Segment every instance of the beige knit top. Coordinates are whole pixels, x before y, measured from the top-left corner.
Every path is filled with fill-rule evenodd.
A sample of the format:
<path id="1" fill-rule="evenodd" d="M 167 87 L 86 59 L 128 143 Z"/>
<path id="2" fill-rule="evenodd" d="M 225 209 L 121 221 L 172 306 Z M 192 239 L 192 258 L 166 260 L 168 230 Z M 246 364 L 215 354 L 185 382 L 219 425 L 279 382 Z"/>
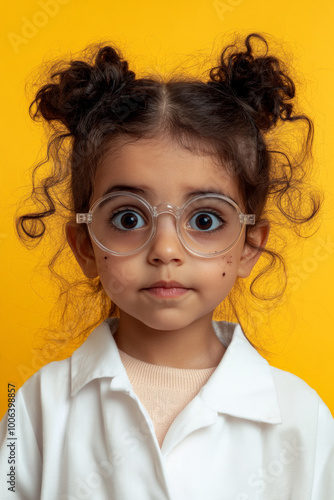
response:
<path id="1" fill-rule="evenodd" d="M 145 407 L 152 420 L 160 448 L 161 447 L 165 436 L 172 422 L 185 406 L 197 395 L 199 391 L 205 384 L 216 369 L 215 367 L 204 369 L 185 369 L 161 366 L 147 363 L 132 357 L 123 351 L 119 350 L 120 357 L 128 376 L 134 390 L 140 400 Z"/>

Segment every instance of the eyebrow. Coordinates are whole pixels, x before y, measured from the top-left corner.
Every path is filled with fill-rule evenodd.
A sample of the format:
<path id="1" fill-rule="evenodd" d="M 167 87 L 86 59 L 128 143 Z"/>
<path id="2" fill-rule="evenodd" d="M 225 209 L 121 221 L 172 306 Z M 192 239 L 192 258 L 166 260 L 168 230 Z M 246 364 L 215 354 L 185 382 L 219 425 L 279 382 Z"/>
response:
<path id="1" fill-rule="evenodd" d="M 116 191 L 128 191 L 142 196 L 147 198 L 147 194 L 151 192 L 150 190 L 146 190 L 142 188 L 121 184 L 123 185 L 117 185 L 111 186 L 104 192 L 102 196 L 109 194 Z M 185 194 L 184 198 L 184 202 L 194 196 L 198 195 L 202 195 L 210 193 L 215 194 L 219 194 L 225 196 L 229 198 L 236 203 L 237 203 L 231 195 L 218 189 L 213 187 L 210 187 L 199 190 L 190 190 Z"/>

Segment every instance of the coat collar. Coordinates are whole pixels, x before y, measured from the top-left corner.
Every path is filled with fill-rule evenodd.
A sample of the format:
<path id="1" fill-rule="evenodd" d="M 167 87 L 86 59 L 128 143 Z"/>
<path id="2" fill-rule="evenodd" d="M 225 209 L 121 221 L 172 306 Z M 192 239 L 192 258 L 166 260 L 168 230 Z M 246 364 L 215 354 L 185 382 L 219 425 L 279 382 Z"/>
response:
<path id="1" fill-rule="evenodd" d="M 256 350 L 247 339 L 238 324 L 212 320 L 213 326 L 218 339 L 227 348 L 219 364 L 207 383 L 203 386 L 198 395 L 202 399 L 203 404 L 218 412 L 245 419 L 273 424 L 278 424 L 282 422 L 272 370 L 269 364 Z M 111 379 L 111 389 L 132 391 L 132 387 L 121 359 L 113 335 L 116 331 L 119 318 L 109 318 L 94 329 L 86 340 L 73 354 L 71 358 L 71 393 L 74 397 L 84 386 L 93 380 L 105 377 Z"/>
<path id="2" fill-rule="evenodd" d="M 203 401 L 212 408 L 229 415 L 250 420 L 274 424 L 282 423 L 281 414 L 272 369 L 268 363 L 249 342 L 238 324 L 221 321 L 212 321 L 217 336 L 227 349 L 224 354 L 220 363 L 217 368 L 201 391 Z"/>

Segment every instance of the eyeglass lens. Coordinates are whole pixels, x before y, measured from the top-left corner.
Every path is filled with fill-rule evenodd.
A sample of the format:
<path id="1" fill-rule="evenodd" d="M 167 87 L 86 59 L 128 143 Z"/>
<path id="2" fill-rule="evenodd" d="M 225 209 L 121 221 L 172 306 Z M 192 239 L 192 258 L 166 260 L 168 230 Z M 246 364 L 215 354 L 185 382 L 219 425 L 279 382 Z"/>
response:
<path id="1" fill-rule="evenodd" d="M 152 234 L 153 226 L 153 217 L 147 206 L 139 200 L 128 195 L 117 195 L 101 201 L 94 209 L 90 228 L 98 242 L 108 249 L 121 254 L 131 252 L 144 246 Z M 184 242 L 193 251 L 205 254 L 212 254 L 223 251 L 233 244 L 239 236 L 241 228 L 238 210 L 226 200 L 214 197 L 199 198 L 188 204 L 181 215 L 179 223 L 180 232 Z"/>

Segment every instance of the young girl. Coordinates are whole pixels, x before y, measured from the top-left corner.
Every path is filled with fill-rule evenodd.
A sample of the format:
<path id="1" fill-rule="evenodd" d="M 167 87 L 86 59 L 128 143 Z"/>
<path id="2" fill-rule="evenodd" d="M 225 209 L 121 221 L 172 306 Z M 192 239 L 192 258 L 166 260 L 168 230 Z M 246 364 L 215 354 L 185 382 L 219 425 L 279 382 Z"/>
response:
<path id="1" fill-rule="evenodd" d="M 179 76 L 166 81 L 159 77 L 138 78 L 115 48 L 107 46 L 98 47 L 92 61 L 76 60 L 53 69 L 51 80 L 40 88 L 32 104 L 37 106 L 33 118 L 41 116 L 54 127 L 47 152 L 53 152 L 54 169 L 33 192 L 44 205 L 18 219 L 19 234 L 39 240 L 45 233 L 47 219 L 67 210 L 66 238 L 100 305 L 100 323 L 70 358 L 46 364 L 21 387 L 1 423 L 1 499 L 48 500 L 204 500 L 334 500 L 334 421 L 326 405 L 302 379 L 269 365 L 249 340 L 238 322 L 212 320 L 214 311 L 222 303 L 230 302 L 236 315 L 247 316 L 239 307 L 242 280 L 248 277 L 262 253 L 270 262 L 252 281 L 253 294 L 258 280 L 283 260 L 279 253 L 265 248 L 271 225 L 288 223 L 297 229 L 317 215 L 319 203 L 314 195 L 307 211 L 300 202 L 306 163 L 311 151 L 313 126 L 308 116 L 294 112 L 295 85 L 278 59 L 263 52 L 267 41 L 257 33 L 248 35 L 242 47 L 229 46 L 222 52 L 219 65 L 211 70 L 208 81 Z M 284 148 L 273 148 L 275 133 L 289 125 L 307 124 L 307 135 L 302 147 L 303 161 L 291 161 Z M 80 314 L 89 331 L 91 309 L 96 309 L 93 297 Z M 80 309 L 80 302 L 70 304 L 72 314 Z M 261 55 L 254 55 L 255 45 L 261 45 Z M 278 284 L 276 296 L 283 293 Z"/>

